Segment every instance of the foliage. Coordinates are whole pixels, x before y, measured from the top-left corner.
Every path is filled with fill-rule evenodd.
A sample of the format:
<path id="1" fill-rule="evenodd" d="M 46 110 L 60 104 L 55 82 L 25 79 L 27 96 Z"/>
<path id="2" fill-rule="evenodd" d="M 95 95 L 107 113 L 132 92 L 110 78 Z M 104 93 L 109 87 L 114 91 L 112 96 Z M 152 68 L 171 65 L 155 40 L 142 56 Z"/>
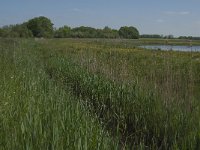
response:
<path id="1" fill-rule="evenodd" d="M 166 39 L 174 39 L 174 36 L 172 35 L 167 35 L 162 38 Z"/>
<path id="2" fill-rule="evenodd" d="M 61 27 L 55 31 L 54 36 L 56 38 L 67 38 L 71 37 L 71 28 L 67 26 L 63 26 L 65 27 Z"/>
<path id="3" fill-rule="evenodd" d="M 89 27 L 82 26 L 80 27 L 76 27 L 71 29 L 71 28 L 67 26 L 63 26 L 65 27 L 62 27 L 56 30 L 55 31 L 54 37 L 59 38 L 70 38 L 68 37 L 77 38 L 119 38 L 118 30 L 115 30 L 108 27 L 106 27 L 103 29 L 97 29 Z"/>
<path id="4" fill-rule="evenodd" d="M 35 37 L 42 38 L 40 37 L 49 38 L 53 37 L 58 38 L 109 38 L 113 39 L 115 38 L 119 38 L 119 31 L 115 29 L 112 29 L 106 26 L 104 29 L 98 29 L 90 27 L 81 26 L 79 27 L 71 28 L 68 26 L 64 26 L 54 30 L 53 28 L 53 24 L 50 19 L 42 16 L 40 17 L 36 17 L 22 24 L 13 25 L 7 26 L 0 28 L 0 37 Z M 138 29 L 134 28 L 134 35 L 132 35 L 133 27 L 130 27 L 130 31 L 132 36 L 126 37 L 122 37 L 121 35 L 121 38 L 136 38 L 135 34 L 137 30 Z"/>
<path id="5" fill-rule="evenodd" d="M 119 38 L 119 34 L 117 30 L 112 29 L 107 26 L 104 28 L 104 29 L 99 31 L 99 36 L 103 38 Z"/>
<path id="6" fill-rule="evenodd" d="M 23 24 L 18 24 L 14 25 L 6 26 L 3 27 L 0 32 L 1 32 L 0 35 L 2 37 L 18 37 L 25 38 L 32 37 L 32 33 L 31 32 L 27 27 L 25 23 Z"/>
<path id="7" fill-rule="evenodd" d="M 131 27 L 123 26 L 125 27 L 121 27 L 119 31 L 119 34 L 121 38 L 132 39 L 138 39 L 139 37 L 139 32 L 135 27 Z"/>
<path id="8" fill-rule="evenodd" d="M 1 27 L 0 29 L 0 37 L 3 37 L 4 33 L 4 31 Z"/>
<path id="9" fill-rule="evenodd" d="M 27 22 L 27 26 L 29 30 L 31 30 L 33 35 L 35 36 L 33 37 L 44 37 L 49 38 L 53 36 L 53 25 L 50 19 L 49 19 L 45 17 L 41 16 L 42 17 L 37 17 L 32 19 Z"/>
<path id="10" fill-rule="evenodd" d="M 139 38 L 159 38 L 157 39 L 162 38 L 163 38 L 163 35 L 153 34 L 144 34 L 139 36 L 141 37 Z"/>
<path id="11" fill-rule="evenodd" d="M 195 40 L 200 40 L 200 37 L 196 37 L 188 36 L 181 36 L 179 37 L 178 38 L 178 39 L 182 39 Z"/>
<path id="12" fill-rule="evenodd" d="M 80 26 L 82 27 L 77 27 L 72 29 L 72 33 L 71 36 L 75 38 L 92 38 L 96 37 L 96 29 L 95 28 Z"/>
<path id="13" fill-rule="evenodd" d="M 20 37 L 24 38 L 33 37 L 40 37 L 49 38 L 53 37 L 58 38 L 106 38 L 115 39 L 121 37 L 119 38 L 132 39 L 144 38 L 169 39 L 180 39 L 195 40 L 199 40 L 200 38 L 200 37 L 184 36 L 177 37 L 177 38 L 172 35 L 168 35 L 148 34 L 139 35 L 139 31 L 134 27 L 122 27 L 118 30 L 114 29 L 112 29 L 106 26 L 105 28 L 101 29 L 97 29 L 90 27 L 84 27 L 84 26 L 72 28 L 66 25 L 57 29 L 53 30 L 53 24 L 50 19 L 42 16 L 43 17 L 36 17 L 32 19 L 31 19 L 27 22 L 20 24 L 12 25 L 8 25 L 1 28 L 0 29 L 0 37 Z"/>
<path id="14" fill-rule="evenodd" d="M 16 34 L 15 37 L 22 37 L 26 38 L 31 37 L 33 36 L 31 31 L 27 28 L 26 24 L 24 23 L 25 24 L 17 25 L 13 26 L 12 29 L 11 33 L 14 34 L 12 33 Z"/>

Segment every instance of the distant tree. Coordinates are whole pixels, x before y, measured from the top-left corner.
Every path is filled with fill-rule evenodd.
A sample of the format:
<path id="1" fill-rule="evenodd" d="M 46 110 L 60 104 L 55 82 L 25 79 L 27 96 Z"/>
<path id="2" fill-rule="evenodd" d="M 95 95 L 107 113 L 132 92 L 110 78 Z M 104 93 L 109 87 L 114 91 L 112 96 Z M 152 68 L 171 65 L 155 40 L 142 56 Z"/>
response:
<path id="1" fill-rule="evenodd" d="M 59 38 L 67 38 L 71 37 L 71 28 L 67 26 L 63 26 L 65 27 L 62 27 L 55 31 L 54 36 L 54 37 Z"/>
<path id="2" fill-rule="evenodd" d="M 1 37 L 11 37 L 10 34 L 11 36 L 11 32 L 13 25 L 8 25 L 10 26 L 7 25 L 5 26 L 4 26 L 0 29 L 2 29 L 1 33 Z"/>
<path id="3" fill-rule="evenodd" d="M 188 39 L 188 37 L 186 36 L 179 36 L 178 39 Z"/>
<path id="4" fill-rule="evenodd" d="M 192 40 L 200 40 L 200 37 L 192 37 Z"/>
<path id="5" fill-rule="evenodd" d="M 1 27 L 0 29 L 0 37 L 3 37 L 4 33 L 4 31 Z"/>
<path id="6" fill-rule="evenodd" d="M 136 28 L 131 26 L 132 27 L 123 26 L 125 27 L 121 27 L 119 31 L 119 34 L 121 38 L 134 39 L 138 39 L 139 37 L 139 32 Z"/>
<path id="7" fill-rule="evenodd" d="M 34 37 L 44 37 L 49 38 L 53 36 L 53 25 L 50 19 L 49 19 L 45 17 L 41 16 L 42 17 L 37 17 L 32 19 L 27 22 L 27 26 L 29 30 L 31 30 L 32 33 Z"/>
<path id="8" fill-rule="evenodd" d="M 165 38 L 163 39 L 174 39 L 174 36 L 172 35 L 167 35 L 163 37 Z"/>
<path id="9" fill-rule="evenodd" d="M 5 32 L 2 27 L 1 29 L 0 27 L 0 37 L 4 37 L 4 32 Z"/>
<path id="10" fill-rule="evenodd" d="M 82 27 L 78 27 L 71 29 L 71 37 L 78 38 L 119 38 L 119 34 L 117 30 L 112 29 L 106 26 L 104 29 L 95 29 L 95 28 L 80 26 Z"/>
<path id="11" fill-rule="evenodd" d="M 14 29 L 15 25 L 9 25 L 7 26 L 3 26 L 2 31 L 2 37 L 18 37 L 18 33 L 14 32 L 13 31 L 13 27 Z"/>
<path id="12" fill-rule="evenodd" d="M 103 29 L 97 29 L 95 28 L 82 26 L 70 29 L 72 28 L 65 26 L 55 29 L 53 28 L 53 24 L 50 19 L 42 16 L 40 17 L 36 17 L 22 24 L 13 25 L 5 26 L 1 28 L 0 29 L 0 37 L 26 37 L 24 38 L 31 37 L 42 37 L 49 38 L 53 37 L 58 38 L 70 38 L 68 37 L 75 38 L 119 38 L 138 39 L 139 37 L 139 31 L 134 27 L 130 27 L 124 26 L 126 27 L 121 27 L 119 31 L 114 29 L 110 28 L 107 26 Z M 157 35 L 152 35 L 153 37 L 157 37 Z"/>
<path id="13" fill-rule="evenodd" d="M 119 34 L 117 30 L 112 29 L 107 26 L 101 31 L 102 33 L 102 37 L 105 38 L 119 38 Z"/>
<path id="14" fill-rule="evenodd" d="M 24 24 L 18 24 L 12 27 L 12 31 L 11 29 L 12 34 L 15 34 L 15 37 L 22 37 L 26 38 L 31 37 L 33 36 L 31 30 L 28 29 L 26 23 L 22 23 Z"/>
<path id="15" fill-rule="evenodd" d="M 178 39 L 182 39 L 193 40 L 200 40 L 200 37 L 187 36 L 182 36 L 178 37 Z"/>
<path id="16" fill-rule="evenodd" d="M 153 34 L 144 34 L 139 36 L 141 37 L 139 38 L 163 38 L 163 35 Z"/>
<path id="17" fill-rule="evenodd" d="M 1 27 L 0 36 L 3 37 L 26 37 L 24 38 L 32 37 L 32 33 L 27 27 L 25 23 L 24 24 L 20 24 L 5 26 L 2 28 Z"/>
<path id="18" fill-rule="evenodd" d="M 82 27 L 77 27 L 72 29 L 71 32 L 71 36 L 77 38 L 93 38 L 97 37 L 97 30 L 95 28 L 80 26 Z"/>

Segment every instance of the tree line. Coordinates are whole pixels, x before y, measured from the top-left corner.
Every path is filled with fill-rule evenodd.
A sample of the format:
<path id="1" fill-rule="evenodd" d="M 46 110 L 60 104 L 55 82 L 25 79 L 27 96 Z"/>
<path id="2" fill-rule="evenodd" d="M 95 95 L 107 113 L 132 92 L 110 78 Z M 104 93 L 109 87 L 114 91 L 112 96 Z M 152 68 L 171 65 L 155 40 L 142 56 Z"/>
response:
<path id="1" fill-rule="evenodd" d="M 165 35 L 153 34 L 143 34 L 139 36 L 141 37 L 139 38 L 145 38 L 160 39 L 179 39 L 194 40 L 200 40 L 200 37 L 187 36 L 183 36 L 175 37 L 172 35 L 167 35 L 163 36 Z"/>
<path id="2" fill-rule="evenodd" d="M 44 38 L 117 38 L 134 39 L 138 39 L 140 35 L 139 36 L 139 31 L 134 27 L 129 27 L 125 26 L 120 28 L 119 30 L 113 29 L 110 28 L 106 26 L 106 27 L 102 29 L 98 29 L 90 27 L 86 27 L 84 26 L 72 28 L 68 26 L 64 26 L 59 28 L 54 28 L 52 21 L 48 18 L 43 16 L 39 17 L 36 17 L 25 22 L 21 24 L 11 25 L 5 26 L 0 28 L 0 37 L 12 37 L 12 38 L 16 37 L 27 38 L 31 37 Z"/>
<path id="3" fill-rule="evenodd" d="M 166 35 L 152 34 L 144 34 L 139 36 L 141 37 L 139 38 L 147 38 L 160 39 L 177 39 L 172 35 Z"/>

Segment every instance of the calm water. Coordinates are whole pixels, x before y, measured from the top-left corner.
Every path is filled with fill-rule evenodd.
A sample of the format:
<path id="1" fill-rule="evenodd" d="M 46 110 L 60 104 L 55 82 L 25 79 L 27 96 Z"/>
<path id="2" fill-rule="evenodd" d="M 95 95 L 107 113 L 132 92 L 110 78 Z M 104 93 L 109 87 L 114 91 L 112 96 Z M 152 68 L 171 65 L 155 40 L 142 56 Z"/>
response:
<path id="1" fill-rule="evenodd" d="M 177 46 L 163 45 L 146 45 L 144 46 L 140 46 L 140 47 L 148 49 L 157 50 L 163 50 L 170 51 L 168 50 L 181 51 L 187 51 L 192 52 L 190 51 L 195 52 L 200 52 L 200 46 Z"/>

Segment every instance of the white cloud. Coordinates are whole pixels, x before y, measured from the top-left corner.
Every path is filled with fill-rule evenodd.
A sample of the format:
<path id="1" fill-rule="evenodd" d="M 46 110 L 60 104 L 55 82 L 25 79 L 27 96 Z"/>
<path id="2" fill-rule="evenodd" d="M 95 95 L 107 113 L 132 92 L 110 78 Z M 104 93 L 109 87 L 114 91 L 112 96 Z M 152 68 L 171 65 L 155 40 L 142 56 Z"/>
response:
<path id="1" fill-rule="evenodd" d="M 164 13 L 164 14 L 169 15 L 189 15 L 191 13 L 188 11 L 167 11 L 165 12 Z"/>
<path id="2" fill-rule="evenodd" d="M 187 15 L 191 13 L 188 11 L 183 11 L 178 13 L 180 14 L 178 15 Z"/>
<path id="3" fill-rule="evenodd" d="M 44 16 L 46 15 L 43 14 L 38 14 L 39 17 Z"/>
<path id="4" fill-rule="evenodd" d="M 161 23 L 166 22 L 162 19 L 157 19 L 156 21 L 157 23 Z"/>

